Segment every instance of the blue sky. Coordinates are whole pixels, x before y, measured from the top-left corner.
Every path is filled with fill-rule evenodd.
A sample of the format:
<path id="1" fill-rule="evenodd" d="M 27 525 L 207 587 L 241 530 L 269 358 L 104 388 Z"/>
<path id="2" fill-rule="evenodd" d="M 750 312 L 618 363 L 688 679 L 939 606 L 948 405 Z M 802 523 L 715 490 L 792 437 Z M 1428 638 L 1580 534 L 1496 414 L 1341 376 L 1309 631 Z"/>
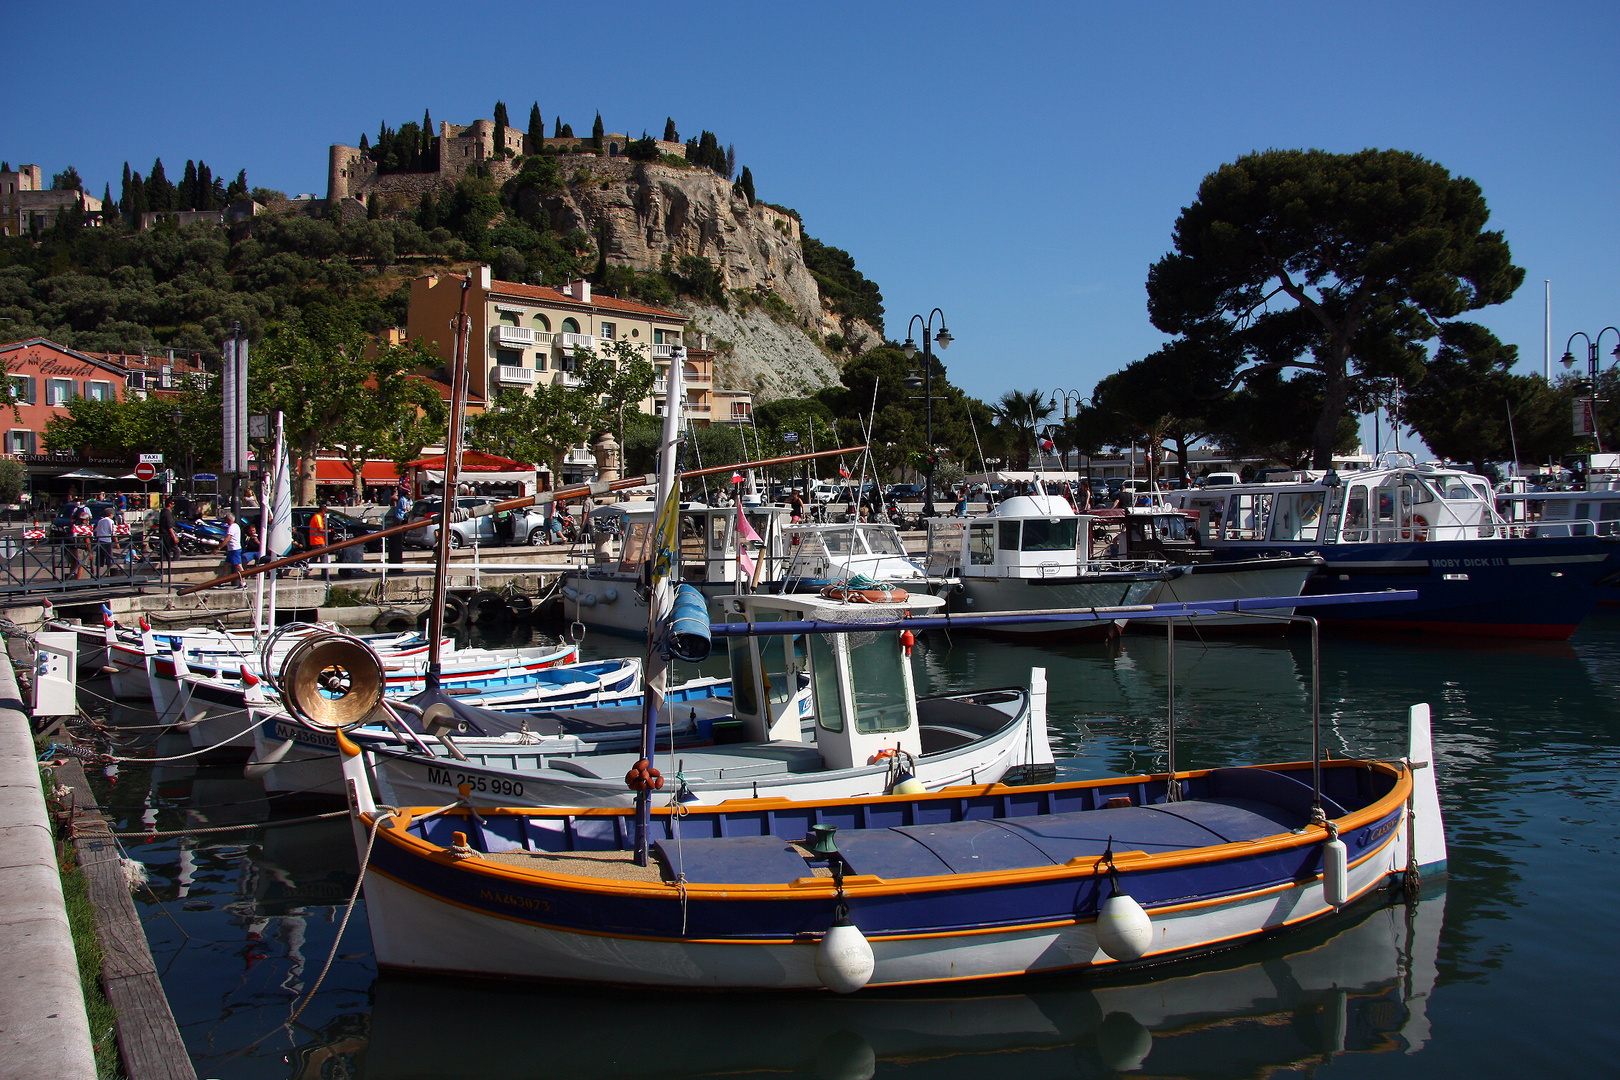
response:
<path id="1" fill-rule="evenodd" d="M 1569 333 L 1620 323 L 1620 223 L 1617 219 L 1620 6 L 1613 3 L 1478 3 L 800 4 L 308 4 L 77 4 L 71 17 L 36 3 L 9 12 L 13 42 L 33 42 L 43 63 L 14 69 L 0 123 L 0 157 L 57 171 L 73 163 L 96 193 L 128 162 L 144 174 L 159 155 L 172 179 L 195 157 L 226 178 L 245 167 L 250 184 L 324 194 L 326 146 L 422 117 L 468 124 L 503 99 L 518 124 L 537 100 L 549 126 L 558 114 L 583 134 L 599 109 L 609 130 L 658 133 L 671 115 L 684 136 L 709 128 L 753 171 L 760 198 L 799 209 L 812 236 L 847 250 L 884 292 L 890 337 L 903 338 L 908 317 L 941 306 L 956 340 L 944 357 L 954 382 L 990 400 L 1013 388 L 1091 390 L 1098 379 L 1162 344 L 1145 313 L 1146 268 L 1168 249 L 1172 224 L 1207 172 L 1254 149 L 1308 147 L 1347 152 L 1371 146 L 1413 150 L 1477 181 L 1527 278 L 1516 298 L 1479 318 L 1520 350 L 1520 370 L 1542 369 L 1543 279 L 1551 279 L 1555 366 Z"/>

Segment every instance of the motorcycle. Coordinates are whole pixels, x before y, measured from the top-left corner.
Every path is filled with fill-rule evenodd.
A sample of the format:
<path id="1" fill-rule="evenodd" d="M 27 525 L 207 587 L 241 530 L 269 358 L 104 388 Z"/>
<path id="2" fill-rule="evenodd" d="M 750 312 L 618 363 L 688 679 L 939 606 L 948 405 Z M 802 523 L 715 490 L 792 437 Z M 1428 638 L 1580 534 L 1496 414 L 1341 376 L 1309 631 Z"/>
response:
<path id="1" fill-rule="evenodd" d="M 217 553 L 223 546 L 225 539 L 225 528 L 205 521 L 199 518 L 192 522 L 175 521 L 175 532 L 180 552 L 184 555 L 204 555 Z"/>

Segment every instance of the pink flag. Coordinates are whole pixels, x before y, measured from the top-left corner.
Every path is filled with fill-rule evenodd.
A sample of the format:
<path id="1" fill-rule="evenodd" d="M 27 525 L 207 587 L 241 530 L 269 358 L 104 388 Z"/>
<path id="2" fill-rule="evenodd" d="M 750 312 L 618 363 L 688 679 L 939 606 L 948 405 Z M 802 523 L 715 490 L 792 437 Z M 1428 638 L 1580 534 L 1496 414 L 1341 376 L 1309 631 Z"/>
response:
<path id="1" fill-rule="evenodd" d="M 749 522 L 745 514 L 739 513 L 737 523 L 738 544 L 737 549 L 737 560 L 744 573 L 751 578 L 754 573 L 755 564 L 746 547 L 749 542 L 757 542 L 761 539 Z"/>

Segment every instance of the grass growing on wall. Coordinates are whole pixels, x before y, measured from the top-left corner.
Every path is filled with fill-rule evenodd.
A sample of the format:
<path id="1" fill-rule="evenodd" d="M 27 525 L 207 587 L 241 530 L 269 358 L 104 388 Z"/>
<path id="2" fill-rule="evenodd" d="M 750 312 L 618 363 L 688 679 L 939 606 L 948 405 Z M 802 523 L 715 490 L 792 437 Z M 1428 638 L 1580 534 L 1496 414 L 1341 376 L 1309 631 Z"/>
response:
<path id="1" fill-rule="evenodd" d="M 77 959 L 99 1080 L 121 1080 L 120 1060 L 115 1035 L 116 1014 L 102 992 L 102 949 L 95 929 L 94 914 L 84 875 L 76 869 L 63 869 L 60 876 Z"/>

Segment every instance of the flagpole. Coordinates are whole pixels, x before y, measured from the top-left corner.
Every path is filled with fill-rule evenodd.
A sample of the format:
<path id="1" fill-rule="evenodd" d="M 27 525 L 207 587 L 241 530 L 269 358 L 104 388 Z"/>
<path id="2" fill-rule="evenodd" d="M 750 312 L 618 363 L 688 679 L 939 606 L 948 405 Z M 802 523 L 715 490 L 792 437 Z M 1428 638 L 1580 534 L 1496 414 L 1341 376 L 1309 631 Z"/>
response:
<path id="1" fill-rule="evenodd" d="M 266 516 L 270 521 L 262 530 L 262 543 L 268 545 L 274 542 L 281 512 L 286 509 L 290 528 L 290 478 L 287 474 L 287 462 L 285 456 L 284 425 L 284 413 L 278 410 L 276 416 L 276 446 L 272 469 L 271 501 Z M 261 575 L 269 578 L 269 603 L 267 621 L 270 628 L 274 629 L 277 610 L 277 574 Z M 289 492 L 289 504 L 284 507 L 281 500 L 284 486 Z M 271 548 L 273 554 L 280 556 Z"/>
<path id="2" fill-rule="evenodd" d="M 640 754 L 647 765 L 643 777 L 650 776 L 655 766 L 657 718 L 663 707 L 669 663 L 663 648 L 663 623 L 670 609 L 674 585 L 680 567 L 679 506 L 680 493 L 676 462 L 684 391 L 682 385 L 685 349 L 676 345 L 669 365 L 664 422 L 660 446 L 658 500 L 660 515 L 654 538 L 649 598 L 648 649 L 645 664 L 645 695 Z M 636 793 L 635 864 L 646 867 L 649 860 L 651 787 L 643 781 Z"/>
<path id="3" fill-rule="evenodd" d="M 266 538 L 270 525 L 265 480 L 262 470 L 258 486 L 258 502 L 260 510 L 259 535 L 259 546 L 256 561 L 262 561 L 265 552 Z M 253 636 L 256 643 L 260 640 L 261 618 L 265 596 L 265 576 L 260 574 L 257 578 L 253 612 Z"/>

